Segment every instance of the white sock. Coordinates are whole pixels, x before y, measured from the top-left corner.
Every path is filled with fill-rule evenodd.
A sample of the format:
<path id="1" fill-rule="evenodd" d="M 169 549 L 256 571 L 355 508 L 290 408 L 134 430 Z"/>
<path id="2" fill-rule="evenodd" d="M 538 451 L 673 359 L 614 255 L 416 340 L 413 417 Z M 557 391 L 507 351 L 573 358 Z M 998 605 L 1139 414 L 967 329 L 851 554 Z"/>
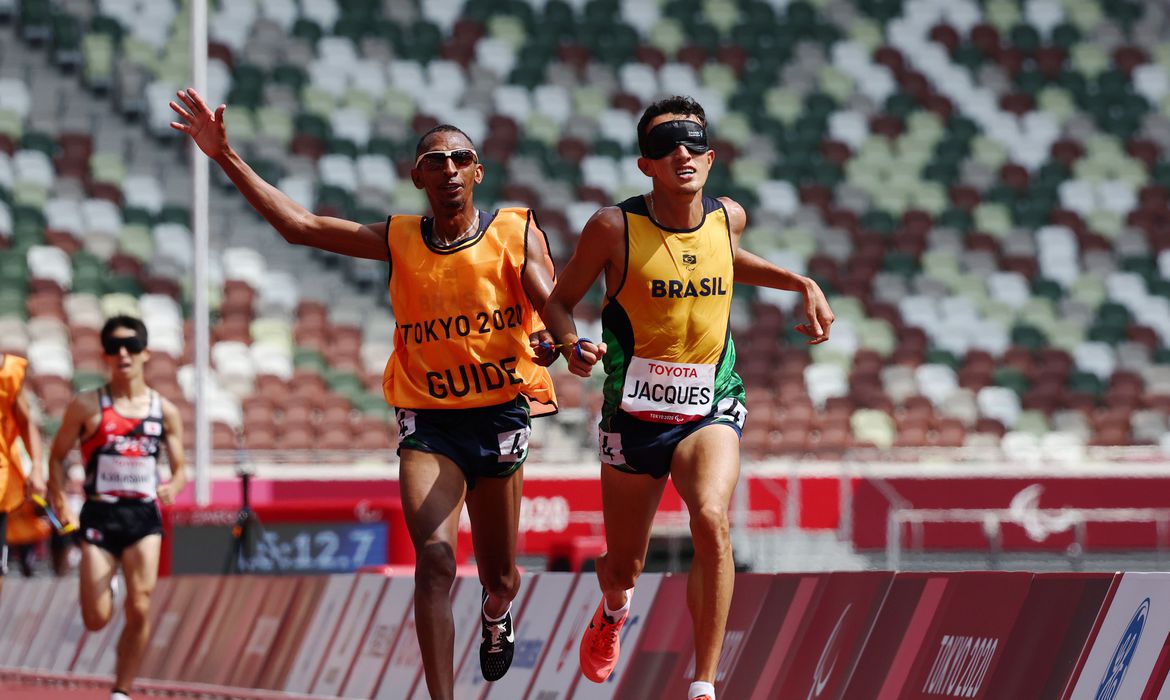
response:
<path id="1" fill-rule="evenodd" d="M 713 700 L 715 700 L 715 688 L 712 683 L 701 681 L 695 681 L 690 686 L 688 693 L 688 698 L 692 700 L 707 695 Z"/>
<path id="2" fill-rule="evenodd" d="M 490 623 L 497 623 L 502 621 L 508 614 L 511 608 L 511 603 L 510 601 L 504 612 L 497 617 L 492 617 L 487 614 L 486 609 L 481 609 L 481 611 L 485 620 Z M 486 606 L 486 599 L 484 603 Z"/>
<path id="3" fill-rule="evenodd" d="M 625 617 L 629 612 L 632 599 L 633 588 L 626 590 L 626 600 L 623 606 L 617 610 L 610 610 L 607 602 L 603 601 L 603 607 L 605 615 L 615 621 L 619 620 Z"/>
<path id="4" fill-rule="evenodd" d="M 132 700 L 129 696 L 123 693 L 119 692 L 112 692 L 110 700 Z"/>

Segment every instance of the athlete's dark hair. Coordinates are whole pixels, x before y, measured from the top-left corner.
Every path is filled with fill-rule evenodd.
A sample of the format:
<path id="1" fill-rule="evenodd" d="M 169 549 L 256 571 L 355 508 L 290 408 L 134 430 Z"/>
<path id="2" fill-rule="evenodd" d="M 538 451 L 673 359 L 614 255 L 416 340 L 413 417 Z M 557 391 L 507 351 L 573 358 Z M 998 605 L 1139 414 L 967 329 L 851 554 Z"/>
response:
<path id="1" fill-rule="evenodd" d="M 107 342 L 111 338 L 114 331 L 120 328 L 124 328 L 132 330 L 140 338 L 144 345 L 148 344 L 148 335 L 147 330 L 143 322 L 139 319 L 131 316 L 123 315 L 117 315 L 108 319 L 103 326 L 100 333 L 100 338 L 103 344 Z"/>
<path id="2" fill-rule="evenodd" d="M 646 148 L 645 139 L 647 135 L 649 123 L 655 118 L 664 114 L 676 114 L 696 117 L 701 125 L 706 128 L 707 122 L 704 108 L 696 101 L 690 97 L 676 95 L 661 99 L 649 105 L 644 112 L 638 123 L 637 130 L 640 151 L 645 152 Z"/>
<path id="3" fill-rule="evenodd" d="M 474 143 L 470 137 L 462 130 L 450 124 L 439 124 L 429 130 L 420 137 L 416 147 L 416 158 L 428 150 L 425 145 L 429 138 L 433 135 L 439 133 L 457 133 L 463 136 L 471 145 L 472 149 L 476 149 Z"/>

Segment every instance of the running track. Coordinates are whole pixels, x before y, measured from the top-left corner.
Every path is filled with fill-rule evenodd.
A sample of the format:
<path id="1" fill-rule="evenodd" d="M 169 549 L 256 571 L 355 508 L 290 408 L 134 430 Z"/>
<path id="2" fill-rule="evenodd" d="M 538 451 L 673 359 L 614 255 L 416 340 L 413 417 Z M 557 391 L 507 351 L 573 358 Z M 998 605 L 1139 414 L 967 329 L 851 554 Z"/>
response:
<path id="1" fill-rule="evenodd" d="M 0 672 L 0 696 L 5 700 L 108 700 L 111 679 L 91 676 L 65 676 L 60 674 L 23 672 L 6 669 Z M 230 694 L 224 689 L 206 685 L 174 683 L 166 684 L 154 681 L 138 681 L 133 690 L 133 697 L 201 698 L 212 700 L 311 700 L 305 696 L 295 694 L 270 691 L 231 689 Z"/>
<path id="2" fill-rule="evenodd" d="M 108 689 L 104 690 L 95 687 L 91 688 L 68 688 L 61 686 L 9 681 L 0 681 L 0 695 L 9 700 L 108 700 Z"/>

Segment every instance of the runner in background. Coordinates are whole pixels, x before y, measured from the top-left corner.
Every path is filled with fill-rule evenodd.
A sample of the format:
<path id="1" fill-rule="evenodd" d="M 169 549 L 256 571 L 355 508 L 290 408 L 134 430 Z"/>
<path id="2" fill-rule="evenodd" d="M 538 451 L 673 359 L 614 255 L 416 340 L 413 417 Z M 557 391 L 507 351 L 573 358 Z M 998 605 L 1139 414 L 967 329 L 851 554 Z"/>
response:
<path id="1" fill-rule="evenodd" d="M 127 700 L 148 640 L 150 603 L 157 579 L 163 527 L 158 503 L 171 504 L 187 483 L 182 437 L 182 421 L 178 409 L 146 384 L 143 367 L 149 358 L 147 331 L 141 320 L 123 315 L 110 318 L 101 329 L 101 341 L 110 377 L 107 386 L 77 395 L 67 408 L 50 453 L 50 500 L 64 519 L 77 523 L 65 494 L 66 458 L 79 440 L 86 473 L 84 488 L 86 500 L 80 511 L 79 525 L 83 542 L 79 576 L 81 613 L 87 630 L 101 630 L 111 620 L 114 610 L 114 578 L 120 565 L 125 583 L 125 625 L 117 645 L 117 662 L 111 700 Z M 158 458 L 165 447 L 172 475 L 169 483 L 159 485 Z"/>

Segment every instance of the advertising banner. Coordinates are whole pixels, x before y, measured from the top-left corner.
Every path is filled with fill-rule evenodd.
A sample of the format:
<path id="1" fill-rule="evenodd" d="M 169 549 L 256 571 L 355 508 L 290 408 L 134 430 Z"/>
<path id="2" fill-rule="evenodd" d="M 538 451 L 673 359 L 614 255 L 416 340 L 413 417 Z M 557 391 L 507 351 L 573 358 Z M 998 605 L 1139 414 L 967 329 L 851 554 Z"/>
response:
<path id="1" fill-rule="evenodd" d="M 204 588 L 218 589 L 219 581 L 210 577 L 169 577 L 159 579 L 159 586 L 168 593 L 152 606 L 152 632 L 139 671 L 141 677 L 167 679 L 166 663 L 174 661 L 175 651 L 180 649 L 185 656 L 194 640 L 196 631 L 202 628 L 207 607 L 202 609 L 192 603 L 201 582 Z M 181 642 L 181 636 L 186 631 L 186 639 Z"/>
<path id="2" fill-rule="evenodd" d="M 416 684 L 426 686 L 422 676 L 422 659 L 417 640 L 415 609 L 413 604 L 406 604 L 405 613 L 394 645 L 388 655 L 388 661 L 379 683 L 377 693 L 373 696 L 377 700 L 400 700 L 409 696 Z M 413 595 L 413 585 L 411 591 Z"/>
<path id="3" fill-rule="evenodd" d="M 479 635 L 475 636 L 458 680 L 461 685 L 480 691 L 467 697 L 507 698 L 523 697 L 546 651 L 548 641 L 559 619 L 560 608 L 567 596 L 574 576 L 543 574 L 522 576 L 520 592 L 512 604 L 513 629 L 515 646 L 512 666 L 503 678 L 490 684 L 483 680 L 478 660 Z M 550 610 L 546 602 L 555 598 L 558 607 Z"/>
<path id="4" fill-rule="evenodd" d="M 295 590 L 267 661 L 262 667 L 255 687 L 274 690 L 283 688 L 305 637 L 316 632 L 309 626 L 314 619 L 314 615 L 330 582 L 330 577 L 318 576 L 290 577 L 296 583 Z"/>
<path id="5" fill-rule="evenodd" d="M 387 581 L 386 577 L 374 574 L 359 574 L 352 590 L 349 601 L 342 612 L 337 631 L 328 651 L 322 668 L 312 688 L 312 693 L 318 695 L 339 695 L 367 629 L 370 625 L 372 614 L 379 602 Z"/>
<path id="6" fill-rule="evenodd" d="M 299 649 L 284 685 L 284 690 L 296 693 L 307 693 L 312 685 L 323 662 L 326 650 L 331 643 L 341 618 L 341 613 L 349 599 L 356 577 L 352 574 L 329 576 L 326 587 L 321 596 L 309 628 L 311 632 L 304 635 Z"/>
<path id="7" fill-rule="evenodd" d="M 819 597 L 811 608 L 807 625 L 794 646 L 790 664 L 786 665 L 784 674 L 770 689 L 770 697 L 794 698 L 798 700 L 841 700 L 846 686 L 864 646 L 893 579 L 891 572 L 844 572 L 828 574 L 821 586 Z M 750 673 L 737 673 L 731 683 L 752 679 Z M 762 616 L 766 619 L 777 619 L 766 610 Z"/>
<path id="8" fill-rule="evenodd" d="M 7 645 L 0 647 L 0 665 L 15 667 L 20 666 L 33 639 L 37 632 L 42 614 L 51 598 L 53 593 L 52 587 L 47 585 L 38 585 L 39 582 L 30 582 L 20 587 L 19 593 L 23 594 L 17 602 L 19 606 L 13 608 L 6 622 Z"/>
<path id="9" fill-rule="evenodd" d="M 660 584 L 639 644 L 633 654 L 623 654 L 618 666 L 627 665 L 634 670 L 626 673 L 615 697 L 619 700 L 639 700 L 663 695 L 663 689 L 669 687 L 675 677 L 682 673 L 692 654 L 692 627 L 687 605 L 687 576 L 664 576 Z"/>
<path id="10" fill-rule="evenodd" d="M 49 670 L 56 673 L 67 673 L 71 670 L 80 651 L 82 641 L 87 634 L 78 608 L 77 614 L 68 617 L 61 641 L 55 648 L 51 660 Z"/>
<path id="11" fill-rule="evenodd" d="M 549 641 L 549 651 L 530 689 L 531 695 L 538 695 L 547 700 L 565 700 L 580 674 L 580 666 L 578 658 L 581 637 L 601 598 L 601 592 L 597 584 L 597 577 L 591 574 L 578 575 L 566 591 L 565 607 L 560 616 L 560 623 Z M 629 647 L 629 652 L 633 652 L 633 647 Z M 642 582 L 639 578 L 639 589 Z"/>
<path id="12" fill-rule="evenodd" d="M 352 670 L 341 695 L 347 697 L 371 697 L 387 665 L 390 655 L 399 639 L 408 608 L 413 608 L 414 581 L 412 577 L 387 578 L 387 587 L 370 622 L 370 627 L 359 651 Z"/>
<path id="13" fill-rule="evenodd" d="M 239 630 L 244 642 L 234 659 L 228 659 L 225 664 L 229 671 L 228 676 L 222 684 L 243 688 L 254 688 L 276 645 L 276 639 L 280 634 L 297 586 L 296 577 L 284 577 L 264 582 L 258 587 L 264 592 L 252 624 Z"/>
<path id="14" fill-rule="evenodd" d="M 553 653 L 556 659 L 556 673 L 570 672 L 577 677 L 570 696 L 575 700 L 610 700 L 626 678 L 639 672 L 630 664 L 620 662 L 605 683 L 595 684 L 580 675 L 578 658 L 580 639 L 601 599 L 601 593 L 595 574 L 591 572 L 580 575 L 574 595 L 577 608 L 567 607 L 546 661 L 552 671 Z M 645 573 L 639 576 L 628 619 L 622 630 L 620 641 L 623 654 L 633 655 L 640 644 L 640 639 L 646 631 L 646 621 L 665 575 L 657 573 Z M 582 619 L 581 610 L 587 610 Z"/>
<path id="15" fill-rule="evenodd" d="M 1077 519 L 1067 509 L 1122 508 L 1166 508 L 1165 494 L 1170 492 L 1170 477 L 1123 478 L 1084 478 L 1070 477 L 1006 478 L 984 476 L 949 478 L 891 478 L 876 482 L 857 481 L 853 502 L 853 543 L 858 549 L 871 550 L 885 548 L 891 499 L 895 499 L 903 508 L 930 509 L 1003 509 L 1010 514 L 1001 527 L 1004 550 L 1064 551 L 1074 542 Z M 1160 544 L 1157 522 L 1086 522 L 1084 546 L 1088 550 L 1126 549 L 1131 550 L 1154 549 Z M 923 550 L 987 549 L 988 541 L 983 522 L 963 523 L 927 522 L 917 526 Z M 907 526 L 903 531 L 903 547 L 909 547 L 918 539 Z"/>
<path id="16" fill-rule="evenodd" d="M 468 576 L 460 576 L 457 581 L 452 602 L 452 613 L 455 627 L 454 644 L 455 696 L 462 698 L 478 697 L 483 690 L 485 684 L 479 669 L 478 651 L 481 634 L 482 587 L 478 579 Z M 412 697 L 416 700 L 428 700 L 430 696 L 423 681 L 416 686 Z"/>
<path id="17" fill-rule="evenodd" d="M 69 579 L 53 578 L 46 586 L 49 590 L 45 606 L 41 609 L 38 623 L 28 644 L 22 648 L 24 655 L 12 665 L 45 669 L 49 666 L 51 658 L 49 653 L 55 644 L 59 641 L 68 616 L 80 614 L 76 600 L 77 592 L 77 584 Z"/>
<path id="18" fill-rule="evenodd" d="M 180 676 L 180 680 L 218 685 L 224 684 L 231 673 L 234 663 L 242 653 L 250 631 L 262 605 L 267 589 L 266 581 L 254 576 L 227 576 L 223 586 L 223 598 L 218 601 L 209 617 L 199 640 L 188 659 Z"/>
<path id="19" fill-rule="evenodd" d="M 254 533 L 255 547 L 236 563 L 237 570 L 244 573 L 281 575 L 332 574 L 355 572 L 366 567 L 413 562 L 413 550 L 407 535 L 399 501 L 362 499 L 342 503 L 325 500 L 256 504 L 253 509 L 257 519 Z M 165 537 L 160 571 L 164 575 L 201 573 L 220 574 L 232 558 L 237 556 L 232 531 L 239 514 L 238 509 L 221 507 L 202 509 L 191 506 L 173 506 L 164 511 Z"/>
<path id="20" fill-rule="evenodd" d="M 1083 664 L 1065 696 L 1069 700 L 1125 700 L 1145 698 L 1151 678 L 1159 671 L 1158 664 L 1166 662 L 1163 654 L 1170 628 L 1170 573 L 1127 573 L 1122 576 L 1097 632 L 1082 656 Z"/>
<path id="21" fill-rule="evenodd" d="M 761 648 L 747 645 L 748 635 L 757 626 L 775 632 L 774 621 L 765 617 L 763 606 L 772 583 L 773 576 L 762 574 L 740 574 L 735 577 L 735 586 L 725 631 L 722 650 L 717 663 L 715 683 L 717 691 L 725 687 L 734 674 L 738 674 L 741 661 L 754 669 L 766 654 Z M 685 697 L 696 670 L 695 652 L 693 646 L 682 655 L 687 661 L 669 682 L 663 697 Z M 689 612 L 684 609 L 677 612 L 689 624 L 693 625 Z M 724 690 L 723 695 L 742 697 Z"/>
<path id="22" fill-rule="evenodd" d="M 263 581 L 264 591 L 260 606 L 250 627 L 243 629 L 244 644 L 236 660 L 227 662 L 231 672 L 225 683 L 230 686 L 249 688 L 256 687 L 262 671 L 267 665 L 281 633 L 298 584 L 297 579 L 292 576 Z"/>
<path id="23" fill-rule="evenodd" d="M 1116 578 L 1116 574 L 1094 574 L 1051 573 L 1035 575 L 1017 622 L 1005 645 L 997 668 L 988 685 L 986 698 L 1033 698 L 1037 700 L 1059 700 L 1100 612 L 1106 597 Z"/>
<path id="24" fill-rule="evenodd" d="M 765 613 L 771 621 L 775 630 L 771 631 L 764 627 L 758 627 L 749 639 L 749 645 L 764 654 L 764 660 L 758 670 L 746 665 L 744 673 L 757 673 L 751 680 L 750 693 L 743 696 L 755 700 L 769 700 L 774 697 L 774 689 L 781 684 L 792 662 L 799 640 L 807 628 L 811 613 L 827 578 L 825 574 L 813 574 L 803 575 L 792 574 L 774 576 L 764 606 Z M 740 689 L 742 681 L 734 678 L 728 690 Z"/>

